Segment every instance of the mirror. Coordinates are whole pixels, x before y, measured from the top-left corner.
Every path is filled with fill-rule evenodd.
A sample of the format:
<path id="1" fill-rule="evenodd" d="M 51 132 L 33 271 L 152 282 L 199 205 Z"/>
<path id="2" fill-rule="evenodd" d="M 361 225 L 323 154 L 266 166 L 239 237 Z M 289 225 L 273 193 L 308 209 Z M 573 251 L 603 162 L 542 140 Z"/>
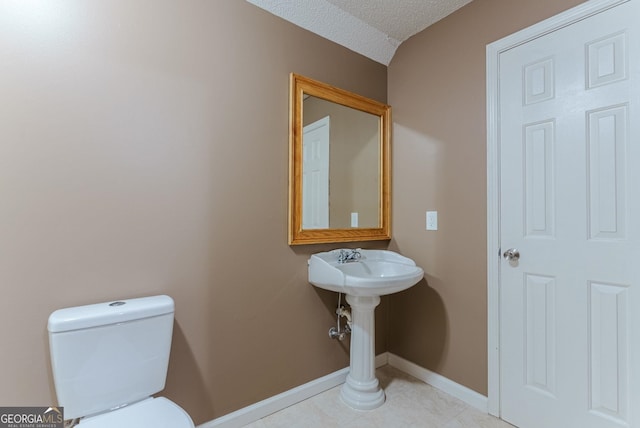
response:
<path id="1" fill-rule="evenodd" d="M 289 245 L 390 239 L 390 106 L 309 78 L 292 73 L 290 77 L 290 144 L 289 175 L 289 237 Z"/>

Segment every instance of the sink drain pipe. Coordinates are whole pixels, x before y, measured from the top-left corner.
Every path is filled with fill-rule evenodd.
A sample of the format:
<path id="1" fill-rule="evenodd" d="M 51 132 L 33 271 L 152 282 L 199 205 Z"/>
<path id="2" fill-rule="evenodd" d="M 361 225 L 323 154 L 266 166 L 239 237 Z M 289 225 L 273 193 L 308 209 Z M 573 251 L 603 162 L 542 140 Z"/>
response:
<path id="1" fill-rule="evenodd" d="M 331 327 L 329 331 L 329 337 L 333 339 L 337 339 L 341 341 L 345 339 L 346 335 L 351 333 L 351 315 L 350 311 L 343 306 L 341 302 L 342 294 L 343 293 L 339 293 L 338 305 L 336 310 L 337 320 L 337 327 Z M 344 317 L 348 320 L 347 321 L 343 330 L 341 327 L 341 318 Z"/>

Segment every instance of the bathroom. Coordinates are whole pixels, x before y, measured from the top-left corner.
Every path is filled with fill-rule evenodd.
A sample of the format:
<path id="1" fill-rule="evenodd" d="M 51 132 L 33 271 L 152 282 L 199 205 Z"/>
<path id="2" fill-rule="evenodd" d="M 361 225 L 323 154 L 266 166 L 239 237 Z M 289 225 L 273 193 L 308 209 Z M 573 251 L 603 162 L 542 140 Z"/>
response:
<path id="1" fill-rule="evenodd" d="M 413 259 L 425 270 L 425 279 L 409 290 L 383 299 L 376 311 L 376 354 L 391 353 L 487 396 L 487 245 L 485 45 L 581 3 L 577 0 L 475 0 L 402 44 L 386 67 L 239 0 L 162 2 L 146 0 L 97 2 L 4 0 L 0 6 L 0 125 L 2 140 L 0 147 L 0 270 L 4 293 L 0 308 L 0 324 L 11 327 L 2 333 L 0 404 L 8 406 L 41 406 L 55 403 L 46 328 L 48 315 L 58 308 L 158 294 L 171 295 L 176 305 L 173 339 L 165 396 L 182 406 L 199 425 L 349 366 L 349 349 L 345 343 L 327 339 L 327 328 L 335 323 L 336 294 L 309 286 L 306 261 L 312 253 L 336 248 L 336 244 L 289 246 L 287 240 L 288 120 L 288 77 L 293 71 L 392 105 L 393 110 L 392 177 L 392 240 L 352 245 L 395 250 Z M 439 231 L 425 231 L 425 211 L 439 211 Z"/>

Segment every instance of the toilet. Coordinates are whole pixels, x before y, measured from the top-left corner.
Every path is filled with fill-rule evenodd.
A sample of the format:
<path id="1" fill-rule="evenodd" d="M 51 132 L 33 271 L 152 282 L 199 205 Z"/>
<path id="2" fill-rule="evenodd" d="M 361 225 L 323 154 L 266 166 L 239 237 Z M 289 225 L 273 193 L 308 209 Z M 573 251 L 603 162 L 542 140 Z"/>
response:
<path id="1" fill-rule="evenodd" d="M 164 389 L 169 359 L 174 316 L 174 301 L 168 295 L 155 296 L 60 309 L 51 314 L 48 321 L 49 341 L 53 376 L 59 405 L 63 407 L 65 419 L 80 419 L 79 428 L 193 428 L 194 424 L 189 415 L 179 406 L 165 397 L 151 397 Z"/>

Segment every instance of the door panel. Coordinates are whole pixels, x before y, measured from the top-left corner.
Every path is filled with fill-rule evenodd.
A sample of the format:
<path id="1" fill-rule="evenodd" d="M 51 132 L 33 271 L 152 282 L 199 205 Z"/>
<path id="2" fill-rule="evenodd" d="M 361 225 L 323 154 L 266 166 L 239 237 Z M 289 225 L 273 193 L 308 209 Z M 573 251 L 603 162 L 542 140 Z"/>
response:
<path id="1" fill-rule="evenodd" d="M 500 54 L 499 78 L 500 212 L 501 251 L 516 247 L 521 255 L 518 261 L 503 260 L 500 271 L 500 327 L 501 417 L 523 428 L 581 428 L 640 427 L 640 391 L 640 318 L 634 308 L 640 308 L 640 131 L 640 84 L 639 0 L 633 0 L 545 35 Z"/>

